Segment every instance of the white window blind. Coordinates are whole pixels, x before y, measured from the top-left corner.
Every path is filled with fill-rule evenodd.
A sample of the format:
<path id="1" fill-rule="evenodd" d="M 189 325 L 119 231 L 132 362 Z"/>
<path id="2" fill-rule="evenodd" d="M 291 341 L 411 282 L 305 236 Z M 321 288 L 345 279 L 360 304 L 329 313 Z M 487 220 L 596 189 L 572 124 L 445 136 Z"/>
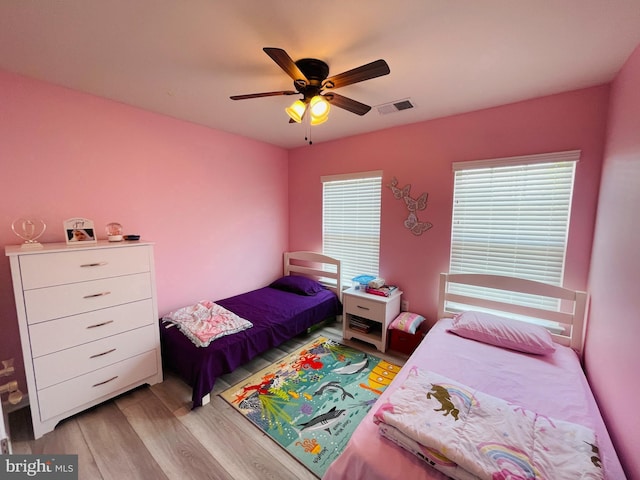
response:
<path id="1" fill-rule="evenodd" d="M 562 284 L 575 169 L 580 152 L 574 151 L 511 158 L 457 163 L 453 166 L 455 173 L 450 269 L 451 273 L 484 273 L 519 277 L 558 285 Z M 498 300 L 506 300 L 524 305 L 555 309 L 559 308 L 556 301 L 529 296 L 501 294 L 484 290 L 481 295 Z"/>
<path id="2" fill-rule="evenodd" d="M 322 177 L 323 189 L 323 253 L 340 259 L 343 285 L 350 285 L 353 277 L 363 274 L 378 275 L 379 261 L 380 213 L 382 172 L 377 171 L 348 175 L 328 176 Z"/>

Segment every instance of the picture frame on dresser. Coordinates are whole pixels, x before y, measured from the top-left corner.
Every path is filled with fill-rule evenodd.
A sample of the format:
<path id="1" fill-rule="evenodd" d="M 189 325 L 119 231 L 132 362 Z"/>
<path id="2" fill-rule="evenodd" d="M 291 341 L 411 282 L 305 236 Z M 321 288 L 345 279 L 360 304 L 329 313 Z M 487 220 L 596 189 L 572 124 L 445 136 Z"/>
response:
<path id="1" fill-rule="evenodd" d="M 38 439 L 55 428 L 60 421 L 141 385 L 159 383 L 163 379 L 157 308 L 153 246 L 152 242 L 118 243 L 103 240 L 85 244 L 82 248 L 68 248 L 67 243 L 44 244 L 41 250 L 25 250 L 17 246 L 5 246 L 5 254 L 9 257 L 34 437 Z"/>
<path id="2" fill-rule="evenodd" d="M 78 217 L 76 218 L 72 218 L 64 221 L 63 224 L 65 232 L 65 237 L 67 245 L 92 244 L 97 244 L 97 237 L 95 233 L 94 222 L 89 219 Z"/>

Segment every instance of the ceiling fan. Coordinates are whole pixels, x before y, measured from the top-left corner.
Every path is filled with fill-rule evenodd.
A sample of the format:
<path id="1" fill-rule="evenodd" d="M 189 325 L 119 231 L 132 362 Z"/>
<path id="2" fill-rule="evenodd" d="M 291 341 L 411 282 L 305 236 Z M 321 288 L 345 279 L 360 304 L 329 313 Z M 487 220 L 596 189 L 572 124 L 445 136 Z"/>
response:
<path id="1" fill-rule="evenodd" d="M 372 108 L 360 102 L 333 92 L 334 89 L 382 76 L 389 74 L 390 70 L 388 64 L 381 59 L 333 76 L 329 77 L 329 66 L 321 60 L 310 58 L 304 58 L 294 62 L 284 49 L 265 47 L 263 51 L 288 74 L 294 81 L 295 90 L 289 90 L 230 96 L 231 100 L 239 100 L 272 96 L 300 94 L 304 96 L 285 109 L 291 118 L 290 123 L 296 122 L 300 124 L 308 113 L 310 117 L 310 125 L 317 125 L 327 120 L 330 104 L 361 116 L 367 113 Z"/>

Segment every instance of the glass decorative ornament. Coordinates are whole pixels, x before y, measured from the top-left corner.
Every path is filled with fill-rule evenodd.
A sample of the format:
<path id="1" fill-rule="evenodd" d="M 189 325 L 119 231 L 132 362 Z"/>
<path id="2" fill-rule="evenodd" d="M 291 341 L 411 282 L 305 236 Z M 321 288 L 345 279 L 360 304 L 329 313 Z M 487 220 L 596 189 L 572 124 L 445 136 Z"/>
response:
<path id="1" fill-rule="evenodd" d="M 118 242 L 123 240 L 123 229 L 121 224 L 113 222 L 106 225 L 106 232 L 108 237 L 108 241 L 113 242 Z"/>
<path id="2" fill-rule="evenodd" d="M 44 233 L 46 230 L 46 224 L 41 220 L 36 220 L 20 218 L 11 223 L 12 232 L 25 241 L 20 248 L 27 249 L 35 249 L 42 248 L 42 244 L 37 241 Z"/>

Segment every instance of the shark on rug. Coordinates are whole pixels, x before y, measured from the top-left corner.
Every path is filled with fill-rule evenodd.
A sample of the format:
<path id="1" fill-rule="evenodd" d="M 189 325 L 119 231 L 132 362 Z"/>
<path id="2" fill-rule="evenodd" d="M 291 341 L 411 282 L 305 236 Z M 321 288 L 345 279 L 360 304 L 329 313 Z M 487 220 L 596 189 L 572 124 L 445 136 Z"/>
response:
<path id="1" fill-rule="evenodd" d="M 332 409 L 325 413 L 313 418 L 308 422 L 297 426 L 301 427 L 301 430 L 297 432 L 300 436 L 302 432 L 307 432 L 319 430 L 326 430 L 330 435 L 332 434 L 330 428 L 339 422 L 346 414 L 346 409 L 338 409 L 334 406 Z"/>

